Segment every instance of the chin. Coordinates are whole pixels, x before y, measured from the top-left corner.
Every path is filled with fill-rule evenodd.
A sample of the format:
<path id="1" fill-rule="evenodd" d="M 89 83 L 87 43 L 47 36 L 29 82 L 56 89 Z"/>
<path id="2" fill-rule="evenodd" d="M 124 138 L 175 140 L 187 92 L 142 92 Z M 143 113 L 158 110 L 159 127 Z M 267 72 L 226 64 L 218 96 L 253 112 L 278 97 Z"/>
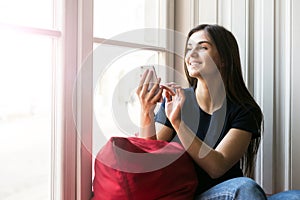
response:
<path id="1" fill-rule="evenodd" d="M 193 78 L 197 78 L 197 77 L 201 76 L 201 71 L 199 70 L 192 70 L 190 71 L 189 72 L 189 76 Z"/>
<path id="2" fill-rule="evenodd" d="M 198 73 L 201 71 L 201 67 L 199 66 L 193 66 L 189 65 L 188 68 L 189 74 L 193 74 Z"/>

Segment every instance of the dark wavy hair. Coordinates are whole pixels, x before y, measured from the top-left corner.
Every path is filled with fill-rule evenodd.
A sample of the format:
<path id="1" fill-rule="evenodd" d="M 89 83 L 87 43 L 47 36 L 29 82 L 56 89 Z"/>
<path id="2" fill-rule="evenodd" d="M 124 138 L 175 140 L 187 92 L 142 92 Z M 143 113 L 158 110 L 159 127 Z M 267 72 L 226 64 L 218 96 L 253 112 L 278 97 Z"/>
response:
<path id="1" fill-rule="evenodd" d="M 215 45 L 216 47 L 224 67 L 217 66 L 220 72 L 225 88 L 226 92 L 226 96 L 233 102 L 241 105 L 247 108 L 249 105 L 254 108 L 255 111 L 257 111 L 254 115 L 256 118 L 259 133 L 263 132 L 262 131 L 262 127 L 263 115 L 260 108 L 248 90 L 243 79 L 239 51 L 237 42 L 233 34 L 222 26 L 216 25 L 202 24 L 192 29 L 188 34 L 186 42 L 185 51 L 185 56 L 187 51 L 186 49 L 188 41 L 192 34 L 199 31 L 203 30 L 205 32 Z M 253 177 L 255 167 L 256 157 L 258 150 L 260 142 L 260 137 L 252 138 L 247 150 L 241 160 L 241 165 L 245 175 L 249 177 Z M 190 76 L 185 62 L 184 63 L 184 68 L 186 76 L 191 87 L 196 88 L 197 86 L 197 79 Z"/>

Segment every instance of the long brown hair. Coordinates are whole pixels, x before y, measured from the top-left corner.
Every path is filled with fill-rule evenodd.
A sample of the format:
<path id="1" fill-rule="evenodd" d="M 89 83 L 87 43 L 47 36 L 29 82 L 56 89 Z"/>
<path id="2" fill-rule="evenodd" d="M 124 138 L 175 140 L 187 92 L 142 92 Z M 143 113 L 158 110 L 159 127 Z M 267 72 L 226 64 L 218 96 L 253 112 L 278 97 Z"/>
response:
<path id="1" fill-rule="evenodd" d="M 223 80 L 226 92 L 226 96 L 232 101 L 246 107 L 250 105 L 255 108 L 253 109 L 259 113 L 253 114 L 256 118 L 259 133 L 263 132 L 261 130 L 262 125 L 263 115 L 260 108 L 248 90 L 245 84 L 243 79 L 239 51 L 237 42 L 235 38 L 231 32 L 227 30 L 223 27 L 218 25 L 213 25 L 203 24 L 194 28 L 190 31 L 188 35 L 187 42 L 192 34 L 201 30 L 205 31 L 214 43 L 224 66 L 225 67 L 221 67 L 217 66 L 219 70 Z M 260 142 L 260 137 L 255 137 L 257 138 L 252 139 L 250 143 L 246 152 L 241 160 L 241 164 L 244 172 L 246 176 L 253 177 L 257 152 Z M 196 88 L 197 86 L 197 79 L 189 76 L 189 73 L 187 69 L 186 63 L 184 61 L 184 68 L 186 76 L 191 87 Z M 185 56 L 187 51 L 185 48 Z M 186 49 L 187 43 L 185 47 Z"/>

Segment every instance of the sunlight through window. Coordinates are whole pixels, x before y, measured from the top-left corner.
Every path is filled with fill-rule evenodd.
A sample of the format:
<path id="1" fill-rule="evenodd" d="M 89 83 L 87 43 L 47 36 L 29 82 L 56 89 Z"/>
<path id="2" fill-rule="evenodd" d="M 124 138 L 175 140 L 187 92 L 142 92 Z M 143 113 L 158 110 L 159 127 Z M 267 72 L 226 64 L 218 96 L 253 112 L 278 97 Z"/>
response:
<path id="1" fill-rule="evenodd" d="M 24 1 L 18 0 L 0 1 L 0 52 L 1 56 L 0 63 L 0 91 L 1 95 L 0 102 L 0 156 L 1 160 L 0 171 L 0 194 L 1 200 L 15 200 L 17 199 L 44 200 L 50 199 L 51 193 L 51 168 L 52 100 L 52 88 L 53 64 L 55 63 L 53 59 L 53 38 L 21 31 L 25 27 L 29 30 L 39 28 L 47 28 L 51 29 L 53 25 L 53 0 L 42 1 L 34 0 Z M 8 27 L 18 27 L 15 30 Z"/>

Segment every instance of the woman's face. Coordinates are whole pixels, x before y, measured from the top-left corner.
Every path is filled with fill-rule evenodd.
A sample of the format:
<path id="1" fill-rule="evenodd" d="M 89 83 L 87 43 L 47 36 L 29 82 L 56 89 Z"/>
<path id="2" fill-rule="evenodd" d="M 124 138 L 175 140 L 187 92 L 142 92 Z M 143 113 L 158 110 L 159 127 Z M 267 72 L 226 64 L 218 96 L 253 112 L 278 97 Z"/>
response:
<path id="1" fill-rule="evenodd" d="M 190 76 L 194 78 L 199 78 L 204 76 L 205 75 L 213 74 L 218 72 L 218 67 L 222 66 L 221 60 L 219 54 L 215 45 L 208 35 L 205 31 L 201 30 L 192 34 L 187 43 L 185 59 L 185 62 Z"/>

